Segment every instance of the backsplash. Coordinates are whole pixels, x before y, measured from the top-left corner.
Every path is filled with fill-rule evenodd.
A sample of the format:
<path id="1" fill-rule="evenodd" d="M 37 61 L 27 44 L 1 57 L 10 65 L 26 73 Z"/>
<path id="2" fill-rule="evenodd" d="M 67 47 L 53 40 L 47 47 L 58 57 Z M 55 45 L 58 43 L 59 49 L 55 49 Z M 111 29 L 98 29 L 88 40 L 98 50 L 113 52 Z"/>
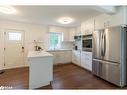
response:
<path id="1" fill-rule="evenodd" d="M 61 43 L 61 49 L 73 49 L 74 47 L 74 42 L 68 41 L 64 41 L 62 42 Z"/>

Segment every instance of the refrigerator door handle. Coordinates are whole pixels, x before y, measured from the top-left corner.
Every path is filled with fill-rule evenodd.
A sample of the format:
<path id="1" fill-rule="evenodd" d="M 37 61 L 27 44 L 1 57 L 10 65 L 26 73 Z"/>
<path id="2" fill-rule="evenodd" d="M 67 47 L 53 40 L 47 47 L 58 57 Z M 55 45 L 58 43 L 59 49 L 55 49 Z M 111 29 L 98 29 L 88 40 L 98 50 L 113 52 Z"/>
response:
<path id="1" fill-rule="evenodd" d="M 101 33 L 100 44 L 101 44 L 100 47 L 101 52 L 101 56 L 103 56 L 103 33 Z"/>
<path id="2" fill-rule="evenodd" d="M 104 46 L 103 52 L 103 56 L 105 56 L 106 48 L 106 35 L 104 31 L 104 33 L 103 36 L 104 34 L 103 39 L 104 39 L 103 44 L 104 45 L 103 48 Z"/>

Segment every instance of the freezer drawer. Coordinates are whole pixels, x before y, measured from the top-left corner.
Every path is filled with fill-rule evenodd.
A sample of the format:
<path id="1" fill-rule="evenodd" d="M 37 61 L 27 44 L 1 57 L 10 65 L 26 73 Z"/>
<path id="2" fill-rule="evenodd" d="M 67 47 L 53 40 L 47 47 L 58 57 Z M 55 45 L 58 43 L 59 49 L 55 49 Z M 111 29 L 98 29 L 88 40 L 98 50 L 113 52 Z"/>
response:
<path id="1" fill-rule="evenodd" d="M 94 59 L 93 58 L 92 70 L 93 74 L 94 74 L 104 79 L 105 80 L 109 81 L 110 82 L 119 86 L 121 85 L 120 78 L 120 64 L 118 63 L 114 63 L 100 60 Z"/>

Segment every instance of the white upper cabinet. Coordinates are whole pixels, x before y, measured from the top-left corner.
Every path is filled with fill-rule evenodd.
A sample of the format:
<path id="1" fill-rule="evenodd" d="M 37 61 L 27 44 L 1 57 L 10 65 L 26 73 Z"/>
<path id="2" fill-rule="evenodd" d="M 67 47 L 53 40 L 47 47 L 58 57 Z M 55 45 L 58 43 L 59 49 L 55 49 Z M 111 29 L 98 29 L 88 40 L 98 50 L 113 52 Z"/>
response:
<path id="1" fill-rule="evenodd" d="M 94 22 L 95 20 L 94 25 L 95 30 L 98 29 L 104 29 L 102 28 L 107 27 L 107 24 L 109 26 L 108 22 L 109 24 L 108 15 L 102 14 L 104 15 L 100 15 L 96 17 L 95 16 Z"/>
<path id="2" fill-rule="evenodd" d="M 84 35 L 88 35 L 92 34 L 92 33 L 94 30 L 94 19 L 90 19 L 86 21 L 81 24 L 81 34 Z"/>
<path id="3" fill-rule="evenodd" d="M 95 22 L 95 30 L 98 29 L 102 29 L 108 27 L 121 25 L 126 24 L 125 19 L 126 21 L 126 14 L 125 10 L 127 10 L 123 7 L 119 7 L 116 12 L 115 14 L 103 14 L 98 16 L 94 18 Z"/>
<path id="4" fill-rule="evenodd" d="M 97 29 L 102 29 L 107 27 L 116 26 L 120 25 L 127 24 L 127 10 L 126 12 L 127 7 L 119 7 L 118 9 L 117 7 L 116 13 L 112 14 L 102 14 L 95 17 L 87 20 L 83 22 L 82 21 L 81 28 L 82 35 L 87 35 L 92 33 L 92 29 L 93 31 Z"/>
<path id="5" fill-rule="evenodd" d="M 125 7 L 120 7 L 117 9 L 117 13 L 116 13 L 112 15 L 110 15 L 108 21 L 109 19 L 109 25 L 111 26 L 115 26 L 120 25 L 127 24 L 127 6 L 123 6 Z"/>

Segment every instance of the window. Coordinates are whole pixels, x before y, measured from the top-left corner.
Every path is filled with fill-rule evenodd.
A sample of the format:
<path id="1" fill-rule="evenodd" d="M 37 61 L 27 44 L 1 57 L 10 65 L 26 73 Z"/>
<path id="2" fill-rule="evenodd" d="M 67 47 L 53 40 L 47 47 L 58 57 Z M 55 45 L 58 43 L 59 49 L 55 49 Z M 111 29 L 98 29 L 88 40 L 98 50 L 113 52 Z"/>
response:
<path id="1" fill-rule="evenodd" d="M 50 40 L 49 41 L 49 49 L 59 49 L 60 47 L 60 46 L 62 39 L 62 33 L 60 33 L 50 32 L 49 35 Z"/>
<path id="2" fill-rule="evenodd" d="M 18 41 L 21 40 L 21 33 L 13 32 L 9 32 L 9 40 L 14 40 Z"/>

